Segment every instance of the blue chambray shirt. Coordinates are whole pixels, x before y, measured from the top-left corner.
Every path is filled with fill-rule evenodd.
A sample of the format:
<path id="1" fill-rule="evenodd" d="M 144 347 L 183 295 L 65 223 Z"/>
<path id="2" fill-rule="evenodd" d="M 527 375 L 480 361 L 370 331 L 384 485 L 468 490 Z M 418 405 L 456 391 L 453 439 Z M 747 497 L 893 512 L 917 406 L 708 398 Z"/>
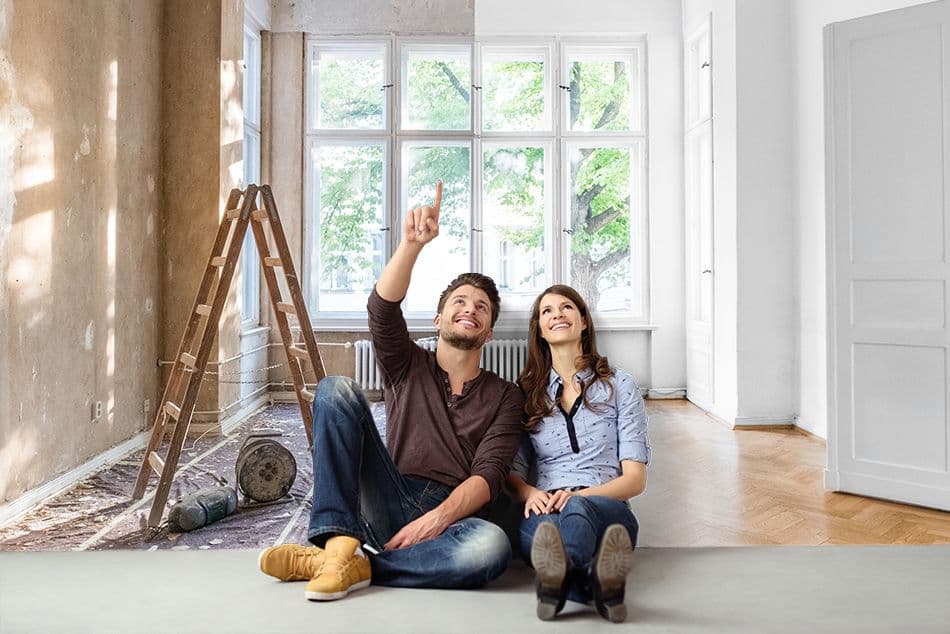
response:
<path id="1" fill-rule="evenodd" d="M 620 461 L 624 459 L 648 464 L 650 455 L 645 407 L 638 384 L 630 374 L 617 368 L 611 378 L 614 391 L 612 398 L 608 387 L 601 381 L 592 381 L 594 373 L 590 368 L 577 373 L 577 378 L 587 386 L 586 393 L 592 408 L 588 408 L 579 396 L 573 421 L 578 452 L 573 451 L 565 415 L 556 404 L 552 414 L 543 418 L 538 424 L 536 432 L 525 432 L 512 470 L 528 481 L 529 465 L 536 464 L 538 489 L 547 490 L 584 486 L 597 486 L 622 475 Z M 552 403 L 556 401 L 564 380 L 552 369 L 549 380 L 548 395 Z"/>

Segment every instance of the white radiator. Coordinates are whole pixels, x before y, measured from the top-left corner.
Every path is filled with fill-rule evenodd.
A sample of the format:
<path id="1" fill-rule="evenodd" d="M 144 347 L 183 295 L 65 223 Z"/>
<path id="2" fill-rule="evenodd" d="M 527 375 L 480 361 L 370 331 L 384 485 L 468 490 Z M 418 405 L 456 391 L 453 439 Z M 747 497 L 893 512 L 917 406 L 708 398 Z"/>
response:
<path id="1" fill-rule="evenodd" d="M 527 350 L 527 340 L 493 340 L 482 348 L 481 367 L 491 371 L 508 380 L 515 381 L 523 368 L 526 360 Z M 360 340 L 355 342 L 355 381 L 365 390 L 383 390 L 382 377 L 377 365 L 374 350 L 370 340 Z M 416 340 L 417 345 L 429 351 L 435 351 L 437 338 L 426 338 Z"/>

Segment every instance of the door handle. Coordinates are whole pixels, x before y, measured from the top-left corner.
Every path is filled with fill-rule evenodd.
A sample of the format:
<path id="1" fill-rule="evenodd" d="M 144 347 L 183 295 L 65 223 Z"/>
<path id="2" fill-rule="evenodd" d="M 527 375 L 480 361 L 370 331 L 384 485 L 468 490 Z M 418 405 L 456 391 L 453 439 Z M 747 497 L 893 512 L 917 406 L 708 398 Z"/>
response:
<path id="1" fill-rule="evenodd" d="M 711 274 L 712 272 L 712 270 L 710 269 L 706 269 L 702 271 L 701 274 Z"/>

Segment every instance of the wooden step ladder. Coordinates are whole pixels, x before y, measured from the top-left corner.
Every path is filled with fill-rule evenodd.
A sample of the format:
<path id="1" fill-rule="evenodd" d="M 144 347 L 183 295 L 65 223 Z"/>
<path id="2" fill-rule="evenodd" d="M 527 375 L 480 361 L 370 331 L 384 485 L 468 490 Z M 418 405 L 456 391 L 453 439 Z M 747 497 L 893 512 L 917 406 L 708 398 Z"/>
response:
<path id="1" fill-rule="evenodd" d="M 309 363 L 318 382 L 326 375 L 289 249 L 270 186 L 250 184 L 243 192 L 237 188 L 231 191 L 198 292 L 158 409 L 133 492 L 133 499 L 142 499 L 152 470 L 160 476 L 148 521 L 150 528 L 160 525 L 183 446 L 193 414 L 219 322 L 249 223 L 253 232 L 280 335 L 290 369 L 308 440 L 312 444 L 312 402 L 315 395 L 306 389 L 303 362 Z M 164 458 L 158 453 L 169 419 L 174 420 L 174 431 Z M 302 343 L 294 344 L 288 315 L 296 316 L 302 335 Z M 282 297 L 276 269 L 282 270 L 290 296 L 290 303 Z M 277 255 L 271 253 L 264 226 L 269 223 Z M 263 210 L 257 207 L 258 194 L 263 202 Z"/>

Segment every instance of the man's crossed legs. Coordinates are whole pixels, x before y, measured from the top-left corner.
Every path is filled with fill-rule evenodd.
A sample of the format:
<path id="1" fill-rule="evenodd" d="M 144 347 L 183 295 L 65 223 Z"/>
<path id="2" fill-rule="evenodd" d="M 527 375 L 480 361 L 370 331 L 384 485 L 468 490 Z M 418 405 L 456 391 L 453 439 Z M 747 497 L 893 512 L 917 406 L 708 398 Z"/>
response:
<path id="1" fill-rule="evenodd" d="M 344 377 L 328 377 L 319 382 L 313 408 L 313 468 L 314 488 L 308 538 L 316 547 L 285 545 L 266 549 L 260 556 L 261 571 L 283 580 L 308 580 L 307 597 L 313 600 L 333 600 L 370 584 L 407 587 L 476 588 L 501 575 L 512 556 L 506 533 L 490 522 L 472 516 L 453 523 L 440 536 L 408 547 L 386 551 L 383 547 L 402 527 L 439 505 L 451 492 L 451 487 L 421 478 L 400 475 L 376 429 L 368 403 L 354 382 Z M 378 552 L 367 559 L 359 544 L 364 544 Z"/>

